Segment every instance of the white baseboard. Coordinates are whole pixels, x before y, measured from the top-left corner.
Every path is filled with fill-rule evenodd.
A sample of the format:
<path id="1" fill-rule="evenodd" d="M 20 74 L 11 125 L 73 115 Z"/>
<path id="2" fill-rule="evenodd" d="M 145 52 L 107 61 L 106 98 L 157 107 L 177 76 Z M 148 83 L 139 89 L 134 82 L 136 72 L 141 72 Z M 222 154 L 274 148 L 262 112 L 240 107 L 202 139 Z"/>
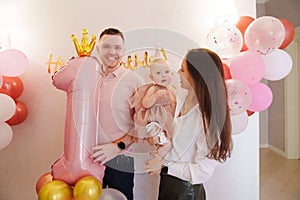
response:
<path id="1" fill-rule="evenodd" d="M 285 152 L 281 150 L 276 147 L 272 146 L 274 145 L 266 144 L 260 144 L 260 148 L 267 148 L 280 155 L 286 158 L 287 158 L 287 156 L 286 152 Z"/>
<path id="2" fill-rule="evenodd" d="M 262 148 L 268 148 L 270 146 L 267 144 L 260 144 L 259 147 Z"/>

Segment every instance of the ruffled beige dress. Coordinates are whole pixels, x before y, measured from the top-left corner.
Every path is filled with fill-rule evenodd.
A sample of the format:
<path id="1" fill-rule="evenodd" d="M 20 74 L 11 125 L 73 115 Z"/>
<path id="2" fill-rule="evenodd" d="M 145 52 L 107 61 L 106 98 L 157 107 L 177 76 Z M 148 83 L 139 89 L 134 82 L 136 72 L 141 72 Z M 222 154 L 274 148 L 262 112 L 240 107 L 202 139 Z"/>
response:
<path id="1" fill-rule="evenodd" d="M 173 132 L 172 127 L 174 116 L 176 104 L 176 96 L 172 89 L 165 86 L 159 85 L 154 83 L 150 83 L 142 86 L 137 89 L 132 96 L 130 100 L 130 107 L 136 111 L 133 117 L 135 125 L 134 130 L 135 131 L 131 134 L 135 137 L 142 138 L 147 138 L 152 136 L 146 131 L 146 125 L 151 122 L 158 122 L 163 128 L 166 132 L 169 138 Z M 149 108 L 144 108 L 142 104 L 142 100 L 147 97 L 147 91 L 151 88 L 155 92 L 159 90 L 167 90 L 165 97 L 159 97 L 153 105 Z"/>

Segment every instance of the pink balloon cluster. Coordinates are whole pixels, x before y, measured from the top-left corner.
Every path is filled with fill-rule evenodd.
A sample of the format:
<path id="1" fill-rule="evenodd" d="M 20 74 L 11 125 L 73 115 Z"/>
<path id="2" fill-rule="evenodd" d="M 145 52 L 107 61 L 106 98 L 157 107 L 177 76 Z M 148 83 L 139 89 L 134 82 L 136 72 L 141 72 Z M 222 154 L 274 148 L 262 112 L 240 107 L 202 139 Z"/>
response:
<path id="1" fill-rule="evenodd" d="M 213 28 L 207 36 L 208 46 L 218 54 L 228 66 L 226 73 L 226 83 L 231 116 L 233 133 L 236 134 L 242 132 L 247 126 L 249 113 L 259 112 L 268 108 L 271 104 L 273 99 L 273 95 L 271 90 L 267 84 L 260 82 L 263 78 L 267 80 L 274 81 L 284 78 L 288 75 L 292 68 L 292 60 L 289 54 L 282 49 L 287 46 L 292 42 L 294 35 L 294 29 L 292 24 L 286 20 L 277 18 L 270 16 L 265 16 L 255 19 L 249 16 L 242 16 L 235 27 L 236 29 L 231 27 L 230 30 L 239 30 L 237 31 L 229 31 L 229 28 L 223 25 Z M 237 46 L 237 40 L 239 44 Z"/>
<path id="2" fill-rule="evenodd" d="M 11 92 L 13 86 L 9 89 L 5 89 L 5 84 L 8 84 L 7 80 L 11 77 L 16 77 L 24 73 L 27 68 L 29 64 L 26 56 L 20 51 L 16 49 L 7 49 L 7 50 L 0 52 L 0 110 L 0 149 L 6 148 L 11 141 L 13 137 L 13 132 L 9 122 L 8 122 L 18 111 L 18 106 L 16 101 L 14 97 Z"/>

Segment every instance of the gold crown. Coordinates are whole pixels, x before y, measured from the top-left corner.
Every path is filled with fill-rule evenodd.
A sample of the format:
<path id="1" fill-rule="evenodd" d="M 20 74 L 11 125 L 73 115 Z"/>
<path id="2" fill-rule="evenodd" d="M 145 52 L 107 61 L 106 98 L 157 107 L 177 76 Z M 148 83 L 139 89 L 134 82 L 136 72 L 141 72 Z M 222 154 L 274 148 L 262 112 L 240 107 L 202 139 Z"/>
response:
<path id="1" fill-rule="evenodd" d="M 75 46 L 77 53 L 79 57 L 88 56 L 90 56 L 92 52 L 95 45 L 96 40 L 96 36 L 93 34 L 91 35 L 91 39 L 90 43 L 88 43 L 88 39 L 87 34 L 88 34 L 88 30 L 84 28 L 83 30 L 82 28 L 82 37 L 81 44 L 79 44 L 77 37 L 73 34 L 72 33 L 71 38 Z"/>

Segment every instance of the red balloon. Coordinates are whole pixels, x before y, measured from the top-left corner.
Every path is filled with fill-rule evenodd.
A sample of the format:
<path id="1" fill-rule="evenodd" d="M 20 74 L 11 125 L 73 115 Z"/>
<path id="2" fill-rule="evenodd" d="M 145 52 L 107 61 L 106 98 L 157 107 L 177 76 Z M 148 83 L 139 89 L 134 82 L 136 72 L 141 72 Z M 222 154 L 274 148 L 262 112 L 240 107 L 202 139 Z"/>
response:
<path id="1" fill-rule="evenodd" d="M 244 34 L 246 30 L 250 23 L 254 21 L 254 18 L 253 18 L 249 16 L 240 16 L 239 20 L 236 25 L 236 26 L 241 32 L 244 39 Z M 246 51 L 248 48 L 245 43 L 245 41 L 243 42 L 243 46 L 241 50 L 242 51 Z"/>
<path id="2" fill-rule="evenodd" d="M 1 88 L 3 92 L 3 90 L 8 90 L 6 91 L 10 92 L 10 96 L 15 100 L 22 94 L 23 90 L 23 84 L 22 80 L 18 77 L 9 77 L 3 76 L 3 83 Z"/>
<path id="3" fill-rule="evenodd" d="M 5 95 L 11 96 L 11 92 L 5 89 L 0 88 L 0 93 L 7 94 Z"/>
<path id="4" fill-rule="evenodd" d="M 294 37 L 295 33 L 295 31 L 294 27 L 292 23 L 285 19 L 279 18 L 279 19 L 282 23 L 284 25 L 285 31 L 285 37 L 283 42 L 279 48 L 282 49 L 283 49 L 289 45 L 292 41 Z"/>
<path id="5" fill-rule="evenodd" d="M 224 62 L 223 64 L 224 78 L 225 80 L 230 79 L 232 79 L 231 72 L 230 74 L 230 69 Z"/>
<path id="6" fill-rule="evenodd" d="M 23 102 L 19 101 L 15 101 L 16 103 L 16 111 L 14 115 L 8 120 L 5 122 L 7 123 L 12 126 L 12 125 L 16 125 L 21 123 L 22 122 L 27 118 L 28 112 L 26 105 Z"/>
<path id="7" fill-rule="evenodd" d="M 250 110 L 246 110 L 246 111 L 248 115 L 249 116 L 253 115 L 255 112 Z"/>
<path id="8" fill-rule="evenodd" d="M 52 181 L 53 179 L 53 177 L 51 173 L 49 172 L 44 174 L 38 179 L 38 180 L 36 184 L 36 193 L 38 194 L 41 188 L 46 184 Z"/>

